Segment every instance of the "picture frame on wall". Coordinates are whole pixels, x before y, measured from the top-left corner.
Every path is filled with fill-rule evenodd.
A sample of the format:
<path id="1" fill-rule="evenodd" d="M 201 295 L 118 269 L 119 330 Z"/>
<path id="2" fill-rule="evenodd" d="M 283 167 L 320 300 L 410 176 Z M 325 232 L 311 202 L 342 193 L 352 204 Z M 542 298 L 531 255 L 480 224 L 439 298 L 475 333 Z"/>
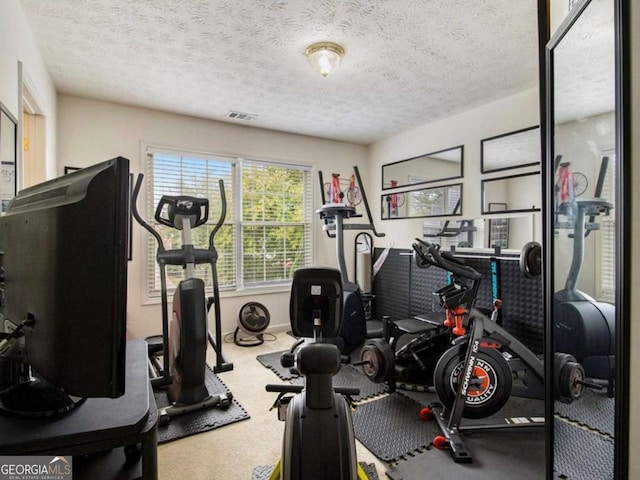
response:
<path id="1" fill-rule="evenodd" d="M 4 215 L 10 201 L 17 194 L 17 132 L 18 122 L 5 105 L 0 101 L 0 213 Z"/>

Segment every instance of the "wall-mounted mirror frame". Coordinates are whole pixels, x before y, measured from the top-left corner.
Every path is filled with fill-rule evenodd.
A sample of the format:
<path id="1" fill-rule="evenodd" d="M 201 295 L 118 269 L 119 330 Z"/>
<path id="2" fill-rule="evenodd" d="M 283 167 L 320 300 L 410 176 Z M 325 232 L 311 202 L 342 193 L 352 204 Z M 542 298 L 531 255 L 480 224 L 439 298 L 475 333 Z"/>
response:
<path id="1" fill-rule="evenodd" d="M 4 213 L 9 202 L 17 194 L 17 157 L 18 153 L 17 130 L 18 121 L 0 101 L 0 214 Z"/>
<path id="2" fill-rule="evenodd" d="M 605 155 L 596 138 L 606 132 L 613 138 L 614 145 L 609 148 L 615 159 L 608 169 L 614 194 L 595 188 L 595 203 L 606 201 L 613 207 L 609 212 L 613 224 L 610 243 L 614 249 L 612 275 L 614 280 L 613 309 L 613 329 L 608 325 L 608 332 L 615 331 L 612 341 L 614 348 L 613 373 L 612 406 L 601 392 L 587 389 L 584 395 L 590 397 L 588 404 L 581 404 L 582 398 L 570 406 L 574 412 L 585 406 L 599 416 L 599 434 L 590 438 L 604 440 L 603 448 L 596 447 L 594 456 L 582 449 L 579 456 L 562 449 L 567 445 L 567 424 L 561 414 L 568 412 L 557 400 L 557 384 L 553 381 L 546 381 L 546 409 L 548 450 L 547 478 L 555 478 L 567 468 L 589 472 L 589 478 L 627 479 L 629 469 L 629 362 L 630 260 L 622 261 L 630 250 L 631 240 L 629 221 L 630 187 L 628 169 L 630 164 L 628 114 L 629 67 L 622 63 L 627 60 L 629 14 L 627 10 L 629 3 L 624 0 L 584 0 L 577 3 L 547 44 L 545 51 L 545 81 L 541 90 L 544 100 L 541 104 L 543 121 L 543 169 L 545 192 L 545 239 L 543 252 L 546 330 L 546 377 L 554 380 L 558 374 L 556 359 L 562 340 L 558 331 L 570 324 L 562 317 L 565 306 L 572 302 L 587 307 L 590 302 L 557 294 L 572 289 L 573 259 L 581 260 L 573 254 L 566 283 L 558 277 L 559 260 L 567 254 L 562 249 L 571 223 L 579 234 L 573 236 L 573 251 L 578 251 L 576 244 L 584 243 L 582 250 L 590 257 L 588 249 L 601 239 L 601 232 L 591 227 L 602 227 L 605 220 L 604 212 L 591 216 L 584 222 L 574 215 L 585 206 L 585 200 L 557 194 L 558 180 L 553 160 L 559 155 L 576 167 L 583 169 L 585 155 L 574 155 L 576 146 L 591 152 L 597 163 Z M 607 101 L 613 111 L 613 132 L 607 132 L 601 120 Z M 611 46 L 606 58 L 598 58 L 593 55 L 604 44 Z M 593 128 L 591 137 L 584 134 L 586 124 L 597 118 L 599 128 Z M 539 22 L 541 38 L 548 30 L 547 20 L 541 16 Z M 568 68 L 566 60 L 574 43 L 573 57 L 576 63 Z M 588 436 L 591 426 L 586 421 L 579 434 Z M 539 9 L 546 9 L 547 0 L 538 0 Z"/>
<path id="3" fill-rule="evenodd" d="M 500 211 L 504 213 L 527 212 L 531 212 L 540 211 L 542 206 L 541 191 L 541 175 L 540 171 L 535 171 L 514 175 L 485 179 L 481 181 L 481 196 L 482 214 L 486 214 L 495 213 L 496 209 L 492 210 L 492 204 L 503 204 Z"/>
<path id="4" fill-rule="evenodd" d="M 456 179 L 463 177 L 464 169 L 464 146 L 461 145 L 382 165 L 382 191 L 396 188 Z"/>
<path id="5" fill-rule="evenodd" d="M 446 185 L 388 193 L 381 195 L 381 220 L 416 218 L 462 216 L 462 183 Z"/>
<path id="6" fill-rule="evenodd" d="M 470 219 L 459 219 L 445 220 L 429 219 L 423 221 L 423 236 L 431 242 L 438 243 L 443 249 L 448 250 L 452 247 L 468 247 L 478 249 L 488 249 L 495 245 L 506 251 L 521 251 L 526 244 L 532 242 L 542 243 L 540 213 L 527 213 L 525 214 L 515 214 L 493 215 Z"/>
<path id="7" fill-rule="evenodd" d="M 487 138 L 481 140 L 481 172 L 485 173 L 501 171 L 530 166 L 539 165 L 541 157 L 540 134 L 540 127 L 538 125 Z"/>

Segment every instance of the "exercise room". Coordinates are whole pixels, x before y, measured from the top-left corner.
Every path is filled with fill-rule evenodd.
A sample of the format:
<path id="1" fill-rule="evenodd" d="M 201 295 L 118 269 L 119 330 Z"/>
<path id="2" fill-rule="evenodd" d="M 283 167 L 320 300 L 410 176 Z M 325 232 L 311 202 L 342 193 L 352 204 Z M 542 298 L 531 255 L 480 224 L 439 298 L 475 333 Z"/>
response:
<path id="1" fill-rule="evenodd" d="M 0 477 L 9 479 L 154 480 L 201 479 L 291 480 L 544 479 L 593 480 L 640 478 L 640 462 L 630 454 L 640 446 L 638 362 L 634 357 L 640 337 L 631 303 L 640 282 L 633 242 L 639 223 L 632 158 L 640 150 L 639 119 L 640 8 L 629 0 L 418 1 L 100 0 L 2 0 L 0 12 Z"/>

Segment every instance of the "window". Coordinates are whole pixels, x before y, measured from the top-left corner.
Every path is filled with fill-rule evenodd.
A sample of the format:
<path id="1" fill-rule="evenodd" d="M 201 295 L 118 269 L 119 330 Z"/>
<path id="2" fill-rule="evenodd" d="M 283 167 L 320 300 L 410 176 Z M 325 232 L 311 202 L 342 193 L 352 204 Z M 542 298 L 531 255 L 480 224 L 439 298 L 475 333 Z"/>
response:
<path id="1" fill-rule="evenodd" d="M 410 217 L 431 216 L 448 215 L 458 213 L 456 208 L 460 199 L 461 191 L 459 183 L 458 185 L 435 187 L 411 191 L 407 192 L 409 199 L 408 212 Z"/>
<path id="2" fill-rule="evenodd" d="M 147 187 L 146 220 L 161 233 L 166 249 L 181 247 L 181 231 L 158 224 L 154 219 L 155 209 L 162 195 L 185 195 L 208 198 L 210 211 L 207 224 L 193 230 L 192 235 L 195 248 L 206 248 L 209 243 L 209 235 L 220 217 L 222 206 L 219 180 L 223 180 L 227 206 L 224 224 L 213 240 L 218 254 L 217 271 L 220 290 L 229 290 L 287 284 L 296 268 L 310 265 L 312 248 L 311 236 L 313 212 L 312 207 L 311 167 L 285 164 L 233 157 L 197 154 L 158 149 L 149 147 L 146 156 L 146 183 Z M 152 298 L 160 296 L 160 273 L 155 259 L 157 245 L 155 241 L 149 234 L 146 263 L 147 296 Z M 167 273 L 169 291 L 183 278 L 182 267 L 168 266 Z M 196 275 L 204 280 L 207 286 L 211 286 L 211 274 L 207 264 L 196 267 Z"/>

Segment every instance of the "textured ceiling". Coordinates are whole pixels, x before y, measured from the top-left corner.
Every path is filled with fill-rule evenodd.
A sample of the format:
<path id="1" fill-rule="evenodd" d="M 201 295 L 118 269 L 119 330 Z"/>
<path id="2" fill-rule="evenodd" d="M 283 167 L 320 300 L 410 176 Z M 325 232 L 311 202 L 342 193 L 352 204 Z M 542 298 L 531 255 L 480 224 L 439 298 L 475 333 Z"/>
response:
<path id="1" fill-rule="evenodd" d="M 537 16 L 535 0 L 283 0 L 20 0 L 57 89 L 64 93 L 225 121 L 240 122 L 224 118 L 229 109 L 258 115 L 257 121 L 245 124 L 259 127 L 367 144 L 429 122 L 473 108 L 537 85 Z M 311 69 L 303 55 L 306 46 L 317 41 L 335 41 L 347 51 L 340 69 L 325 79 Z"/>
<path id="2" fill-rule="evenodd" d="M 556 123 L 563 123 L 587 118 L 595 115 L 615 111 L 615 54 L 614 9 L 613 3 L 608 0 L 592 0 L 563 38 L 559 41 L 554 49 L 554 112 Z"/>

